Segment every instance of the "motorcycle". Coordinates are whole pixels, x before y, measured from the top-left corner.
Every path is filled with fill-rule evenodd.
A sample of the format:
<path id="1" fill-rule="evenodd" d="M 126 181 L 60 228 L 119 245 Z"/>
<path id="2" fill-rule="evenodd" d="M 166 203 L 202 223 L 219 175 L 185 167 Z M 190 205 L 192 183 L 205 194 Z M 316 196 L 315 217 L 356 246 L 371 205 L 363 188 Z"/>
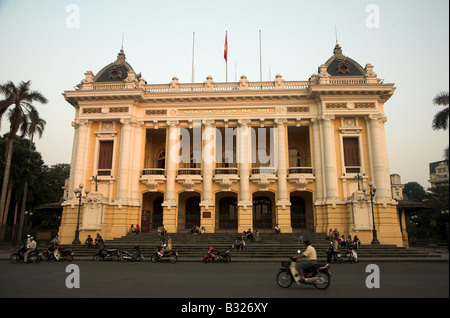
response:
<path id="1" fill-rule="evenodd" d="M 115 249 L 110 249 L 108 250 L 104 248 L 100 248 L 98 252 L 93 256 L 93 260 L 96 261 L 105 260 L 118 261 L 119 259 L 119 250 Z"/>
<path id="2" fill-rule="evenodd" d="M 350 263 L 358 263 L 358 254 L 357 256 L 356 248 L 354 244 L 350 244 L 347 248 L 346 253 L 346 257 L 349 259 Z"/>
<path id="3" fill-rule="evenodd" d="M 173 263 L 177 262 L 178 255 L 178 251 L 174 250 L 164 251 L 164 246 L 158 246 L 156 249 L 155 253 L 152 255 L 151 260 L 154 263 L 161 261 L 161 262 L 168 261 L 171 263 Z"/>
<path id="4" fill-rule="evenodd" d="M 27 249 L 23 244 L 18 250 L 16 253 L 11 254 L 10 258 L 10 262 L 14 263 L 23 262 L 24 262 L 24 256 L 27 250 Z M 36 263 L 41 261 L 41 258 L 39 254 L 41 252 L 37 249 L 30 252 L 27 257 L 27 262 Z"/>
<path id="5" fill-rule="evenodd" d="M 231 257 L 230 252 L 229 250 L 225 251 L 216 251 L 214 247 L 212 246 L 210 246 L 209 250 L 205 256 L 203 258 L 203 263 L 209 262 L 212 261 L 218 261 L 227 263 L 231 261 Z"/>
<path id="6" fill-rule="evenodd" d="M 73 260 L 73 251 L 57 245 L 52 244 L 48 246 L 47 250 L 41 252 L 41 256 L 44 261 L 58 261 L 63 259 L 70 262 Z"/>
<path id="7" fill-rule="evenodd" d="M 282 261 L 281 263 L 282 267 L 277 274 L 276 279 L 278 285 L 283 288 L 289 288 L 294 281 L 298 285 L 304 284 L 307 285 L 312 285 L 318 289 L 323 290 L 327 289 L 331 282 L 331 273 L 329 269 L 329 264 L 316 264 L 310 268 L 304 270 L 305 281 L 303 281 L 297 271 L 295 264 L 296 259 L 291 258 L 291 261 Z"/>
<path id="8" fill-rule="evenodd" d="M 135 260 L 144 261 L 144 257 L 141 252 L 138 245 L 133 249 L 136 249 L 132 252 L 125 251 L 123 250 L 119 250 L 119 257 L 122 262 L 126 262 L 129 260 Z"/>

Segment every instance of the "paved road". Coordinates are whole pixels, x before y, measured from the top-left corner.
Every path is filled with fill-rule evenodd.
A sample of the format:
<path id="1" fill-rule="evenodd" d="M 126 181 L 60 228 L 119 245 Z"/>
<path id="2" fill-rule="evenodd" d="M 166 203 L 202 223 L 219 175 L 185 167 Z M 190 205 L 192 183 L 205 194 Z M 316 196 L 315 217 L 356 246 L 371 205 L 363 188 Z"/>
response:
<path id="1" fill-rule="evenodd" d="M 287 289 L 279 288 L 274 280 L 280 266 L 279 262 L 251 263 L 208 264 L 187 262 L 177 264 L 140 262 L 129 263 L 113 262 L 73 262 L 79 267 L 79 288 L 66 288 L 66 279 L 75 273 L 70 270 L 66 273 L 67 262 L 43 262 L 36 264 L 13 264 L 7 261 L 0 261 L 0 298 L 45 297 L 65 298 L 94 297 L 117 298 L 212 298 L 328 298 L 408 298 L 412 297 L 429 298 L 449 298 L 449 263 L 378 263 L 380 278 L 380 288 L 367 288 L 366 280 L 369 275 L 373 275 L 373 271 L 366 272 L 367 263 L 351 264 L 347 263 L 332 265 L 332 282 L 329 290 L 321 291 L 311 286 L 301 286 L 293 285 Z"/>

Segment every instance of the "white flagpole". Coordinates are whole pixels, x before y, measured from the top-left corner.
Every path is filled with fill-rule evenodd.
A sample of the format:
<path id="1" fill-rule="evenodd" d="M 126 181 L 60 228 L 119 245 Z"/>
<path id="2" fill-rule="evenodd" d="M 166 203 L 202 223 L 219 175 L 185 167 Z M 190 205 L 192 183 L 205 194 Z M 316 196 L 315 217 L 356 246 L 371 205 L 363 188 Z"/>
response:
<path id="1" fill-rule="evenodd" d="M 195 32 L 193 32 L 193 39 L 192 54 L 192 83 L 194 83 L 194 53 L 195 37 Z"/>
<path id="2" fill-rule="evenodd" d="M 262 83 L 262 57 L 261 53 L 262 55 L 261 50 L 261 30 L 259 30 L 259 38 L 260 54 L 260 80 Z"/>

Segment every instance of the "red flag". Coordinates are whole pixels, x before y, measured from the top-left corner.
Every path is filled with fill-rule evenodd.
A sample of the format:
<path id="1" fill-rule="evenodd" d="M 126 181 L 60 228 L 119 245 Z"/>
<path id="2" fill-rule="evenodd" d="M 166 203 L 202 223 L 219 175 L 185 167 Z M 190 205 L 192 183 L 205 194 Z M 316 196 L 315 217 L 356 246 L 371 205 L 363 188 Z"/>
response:
<path id="1" fill-rule="evenodd" d="M 226 35 L 225 41 L 224 52 L 224 58 L 227 63 L 227 54 L 228 50 L 227 39 L 227 33 Z"/>

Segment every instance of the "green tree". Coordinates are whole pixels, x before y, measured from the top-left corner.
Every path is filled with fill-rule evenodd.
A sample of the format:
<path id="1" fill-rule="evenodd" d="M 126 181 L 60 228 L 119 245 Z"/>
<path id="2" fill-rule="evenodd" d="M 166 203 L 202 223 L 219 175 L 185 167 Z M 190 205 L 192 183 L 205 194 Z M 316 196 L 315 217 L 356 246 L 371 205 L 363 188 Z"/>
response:
<path id="1" fill-rule="evenodd" d="M 31 81 L 21 81 L 17 87 L 11 80 L 3 84 L 0 85 L 0 94 L 4 96 L 4 100 L 0 100 L 0 122 L 6 113 L 10 124 L 8 141 L 5 153 L 5 166 L 0 201 L 0 220 L 3 219 L 3 214 L 8 212 L 5 209 L 6 198 L 11 166 L 13 144 L 16 134 L 20 131 L 23 137 L 28 131 L 30 121 L 31 122 L 38 122 L 39 114 L 33 103 L 38 102 L 45 105 L 48 101 L 39 91 L 31 91 L 30 88 Z M 4 227 L 0 227 L 0 240 L 4 239 L 2 233 Z"/>
<path id="2" fill-rule="evenodd" d="M 437 94 L 433 100 L 433 104 L 440 106 L 446 106 L 443 110 L 439 111 L 434 117 L 433 120 L 432 127 L 434 130 L 438 130 L 442 129 L 447 130 L 448 126 L 449 116 L 449 93 L 447 92 L 439 92 L 441 93 Z"/>
<path id="3" fill-rule="evenodd" d="M 404 185 L 403 191 L 404 199 L 416 202 L 422 202 L 426 196 L 427 194 L 425 190 L 422 185 L 421 185 L 417 182 L 409 182 Z"/>

